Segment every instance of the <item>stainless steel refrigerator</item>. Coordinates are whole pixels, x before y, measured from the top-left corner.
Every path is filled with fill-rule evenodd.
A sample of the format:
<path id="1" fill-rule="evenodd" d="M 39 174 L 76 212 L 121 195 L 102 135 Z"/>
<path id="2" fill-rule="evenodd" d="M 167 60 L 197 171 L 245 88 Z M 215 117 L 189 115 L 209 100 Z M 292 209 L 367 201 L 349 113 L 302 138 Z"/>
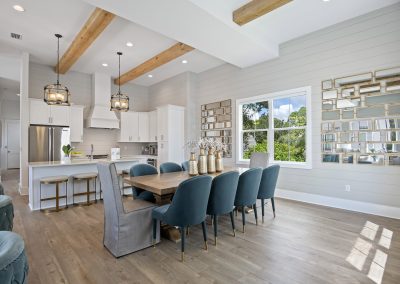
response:
<path id="1" fill-rule="evenodd" d="M 31 125 L 29 128 L 29 162 L 39 162 L 54 161 L 58 161 L 62 160 L 63 155 L 62 146 L 65 145 L 70 144 L 70 131 L 69 127 L 56 126 L 52 127 L 52 126 Z"/>

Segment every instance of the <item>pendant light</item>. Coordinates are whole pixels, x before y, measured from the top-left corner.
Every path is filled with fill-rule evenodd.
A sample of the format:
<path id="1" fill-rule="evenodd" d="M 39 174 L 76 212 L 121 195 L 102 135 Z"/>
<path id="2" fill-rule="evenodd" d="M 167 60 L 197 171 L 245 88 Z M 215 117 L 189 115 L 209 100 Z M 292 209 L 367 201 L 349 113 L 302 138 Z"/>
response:
<path id="1" fill-rule="evenodd" d="M 50 84 L 45 86 L 44 89 L 44 100 L 47 104 L 52 105 L 56 105 L 69 106 L 70 104 L 70 93 L 67 87 L 60 84 L 59 81 L 59 41 L 62 36 L 63 35 L 57 34 L 54 35 L 57 37 L 57 64 L 56 68 L 57 74 L 57 83 L 55 84 Z"/>
<path id="2" fill-rule="evenodd" d="M 129 98 L 128 96 L 121 93 L 120 86 L 120 76 L 121 78 L 120 71 L 120 60 L 122 53 L 123 52 L 117 52 L 117 53 L 119 57 L 119 65 L 118 84 L 118 90 L 117 94 L 112 95 L 111 98 L 110 103 L 111 101 L 111 106 L 110 110 L 113 111 L 120 111 L 125 112 L 129 110 Z"/>

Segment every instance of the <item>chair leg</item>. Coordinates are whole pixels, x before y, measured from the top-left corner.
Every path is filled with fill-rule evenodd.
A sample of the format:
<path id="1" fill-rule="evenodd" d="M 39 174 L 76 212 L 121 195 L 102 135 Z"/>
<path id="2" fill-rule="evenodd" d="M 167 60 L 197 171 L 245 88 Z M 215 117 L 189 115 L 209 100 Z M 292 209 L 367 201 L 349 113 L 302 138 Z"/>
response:
<path id="1" fill-rule="evenodd" d="M 207 237 L 207 232 L 206 223 L 207 222 L 203 221 L 202 224 L 203 235 L 205 247 L 205 250 L 208 250 Z"/>
<path id="2" fill-rule="evenodd" d="M 236 236 L 235 231 L 235 224 L 233 212 L 234 211 L 230 212 L 230 216 L 232 225 L 233 234 L 234 238 Z"/>
<path id="3" fill-rule="evenodd" d="M 155 248 L 156 241 L 157 225 L 158 220 L 157 219 L 153 219 L 153 247 Z"/>
<path id="4" fill-rule="evenodd" d="M 276 217 L 275 210 L 275 205 L 274 198 L 271 198 L 271 202 L 273 211 L 274 219 Z"/>
<path id="5" fill-rule="evenodd" d="M 215 246 L 217 246 L 217 232 L 218 228 L 217 223 L 217 215 L 212 216 L 214 217 L 214 234 Z"/>
<path id="6" fill-rule="evenodd" d="M 184 262 L 184 257 L 185 241 L 185 227 L 180 227 L 181 237 L 181 261 Z"/>
<path id="7" fill-rule="evenodd" d="M 189 230 L 190 226 L 187 226 L 186 229 L 186 236 L 189 236 L 189 232 L 190 234 Z"/>
<path id="8" fill-rule="evenodd" d="M 261 203 L 262 213 L 262 223 L 264 223 L 264 212 L 265 214 L 264 207 L 264 199 L 261 199 Z"/>
<path id="9" fill-rule="evenodd" d="M 245 206 L 242 206 L 242 219 L 243 229 L 243 233 L 245 233 Z"/>
<path id="10" fill-rule="evenodd" d="M 235 211 L 235 215 L 237 218 L 238 214 L 238 210 L 236 206 L 234 210 Z"/>
<path id="11" fill-rule="evenodd" d="M 256 225 L 258 225 L 258 220 L 257 211 L 257 207 L 255 203 L 253 206 L 254 214 L 256 222 Z"/>

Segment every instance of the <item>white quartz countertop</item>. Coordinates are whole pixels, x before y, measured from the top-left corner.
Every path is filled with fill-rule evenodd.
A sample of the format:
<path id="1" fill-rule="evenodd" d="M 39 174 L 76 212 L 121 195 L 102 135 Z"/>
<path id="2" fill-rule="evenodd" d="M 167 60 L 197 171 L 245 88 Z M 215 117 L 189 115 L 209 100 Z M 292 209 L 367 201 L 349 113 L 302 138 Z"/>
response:
<path id="1" fill-rule="evenodd" d="M 33 162 L 29 163 L 29 167 L 43 167 L 64 166 L 84 165 L 88 164 L 95 164 L 101 161 L 110 161 L 112 160 L 110 159 L 93 159 L 95 160 L 87 159 L 83 159 L 79 158 L 77 159 L 72 159 L 69 161 L 57 161 L 37 162 Z M 135 157 L 131 156 L 129 157 L 123 158 L 116 160 L 111 161 L 113 162 L 117 163 L 124 162 L 133 162 L 138 161 L 142 158 L 138 157 Z"/>

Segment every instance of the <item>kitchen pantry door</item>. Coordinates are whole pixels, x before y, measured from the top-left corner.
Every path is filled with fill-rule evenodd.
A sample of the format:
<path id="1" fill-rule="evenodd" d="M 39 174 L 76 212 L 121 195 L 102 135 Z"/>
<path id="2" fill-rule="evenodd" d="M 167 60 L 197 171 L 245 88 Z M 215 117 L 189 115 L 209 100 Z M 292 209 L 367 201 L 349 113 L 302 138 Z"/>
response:
<path id="1" fill-rule="evenodd" d="M 18 120 L 7 120 L 5 122 L 6 126 L 6 130 L 7 164 L 7 169 L 13 169 L 20 168 L 20 121 Z"/>

